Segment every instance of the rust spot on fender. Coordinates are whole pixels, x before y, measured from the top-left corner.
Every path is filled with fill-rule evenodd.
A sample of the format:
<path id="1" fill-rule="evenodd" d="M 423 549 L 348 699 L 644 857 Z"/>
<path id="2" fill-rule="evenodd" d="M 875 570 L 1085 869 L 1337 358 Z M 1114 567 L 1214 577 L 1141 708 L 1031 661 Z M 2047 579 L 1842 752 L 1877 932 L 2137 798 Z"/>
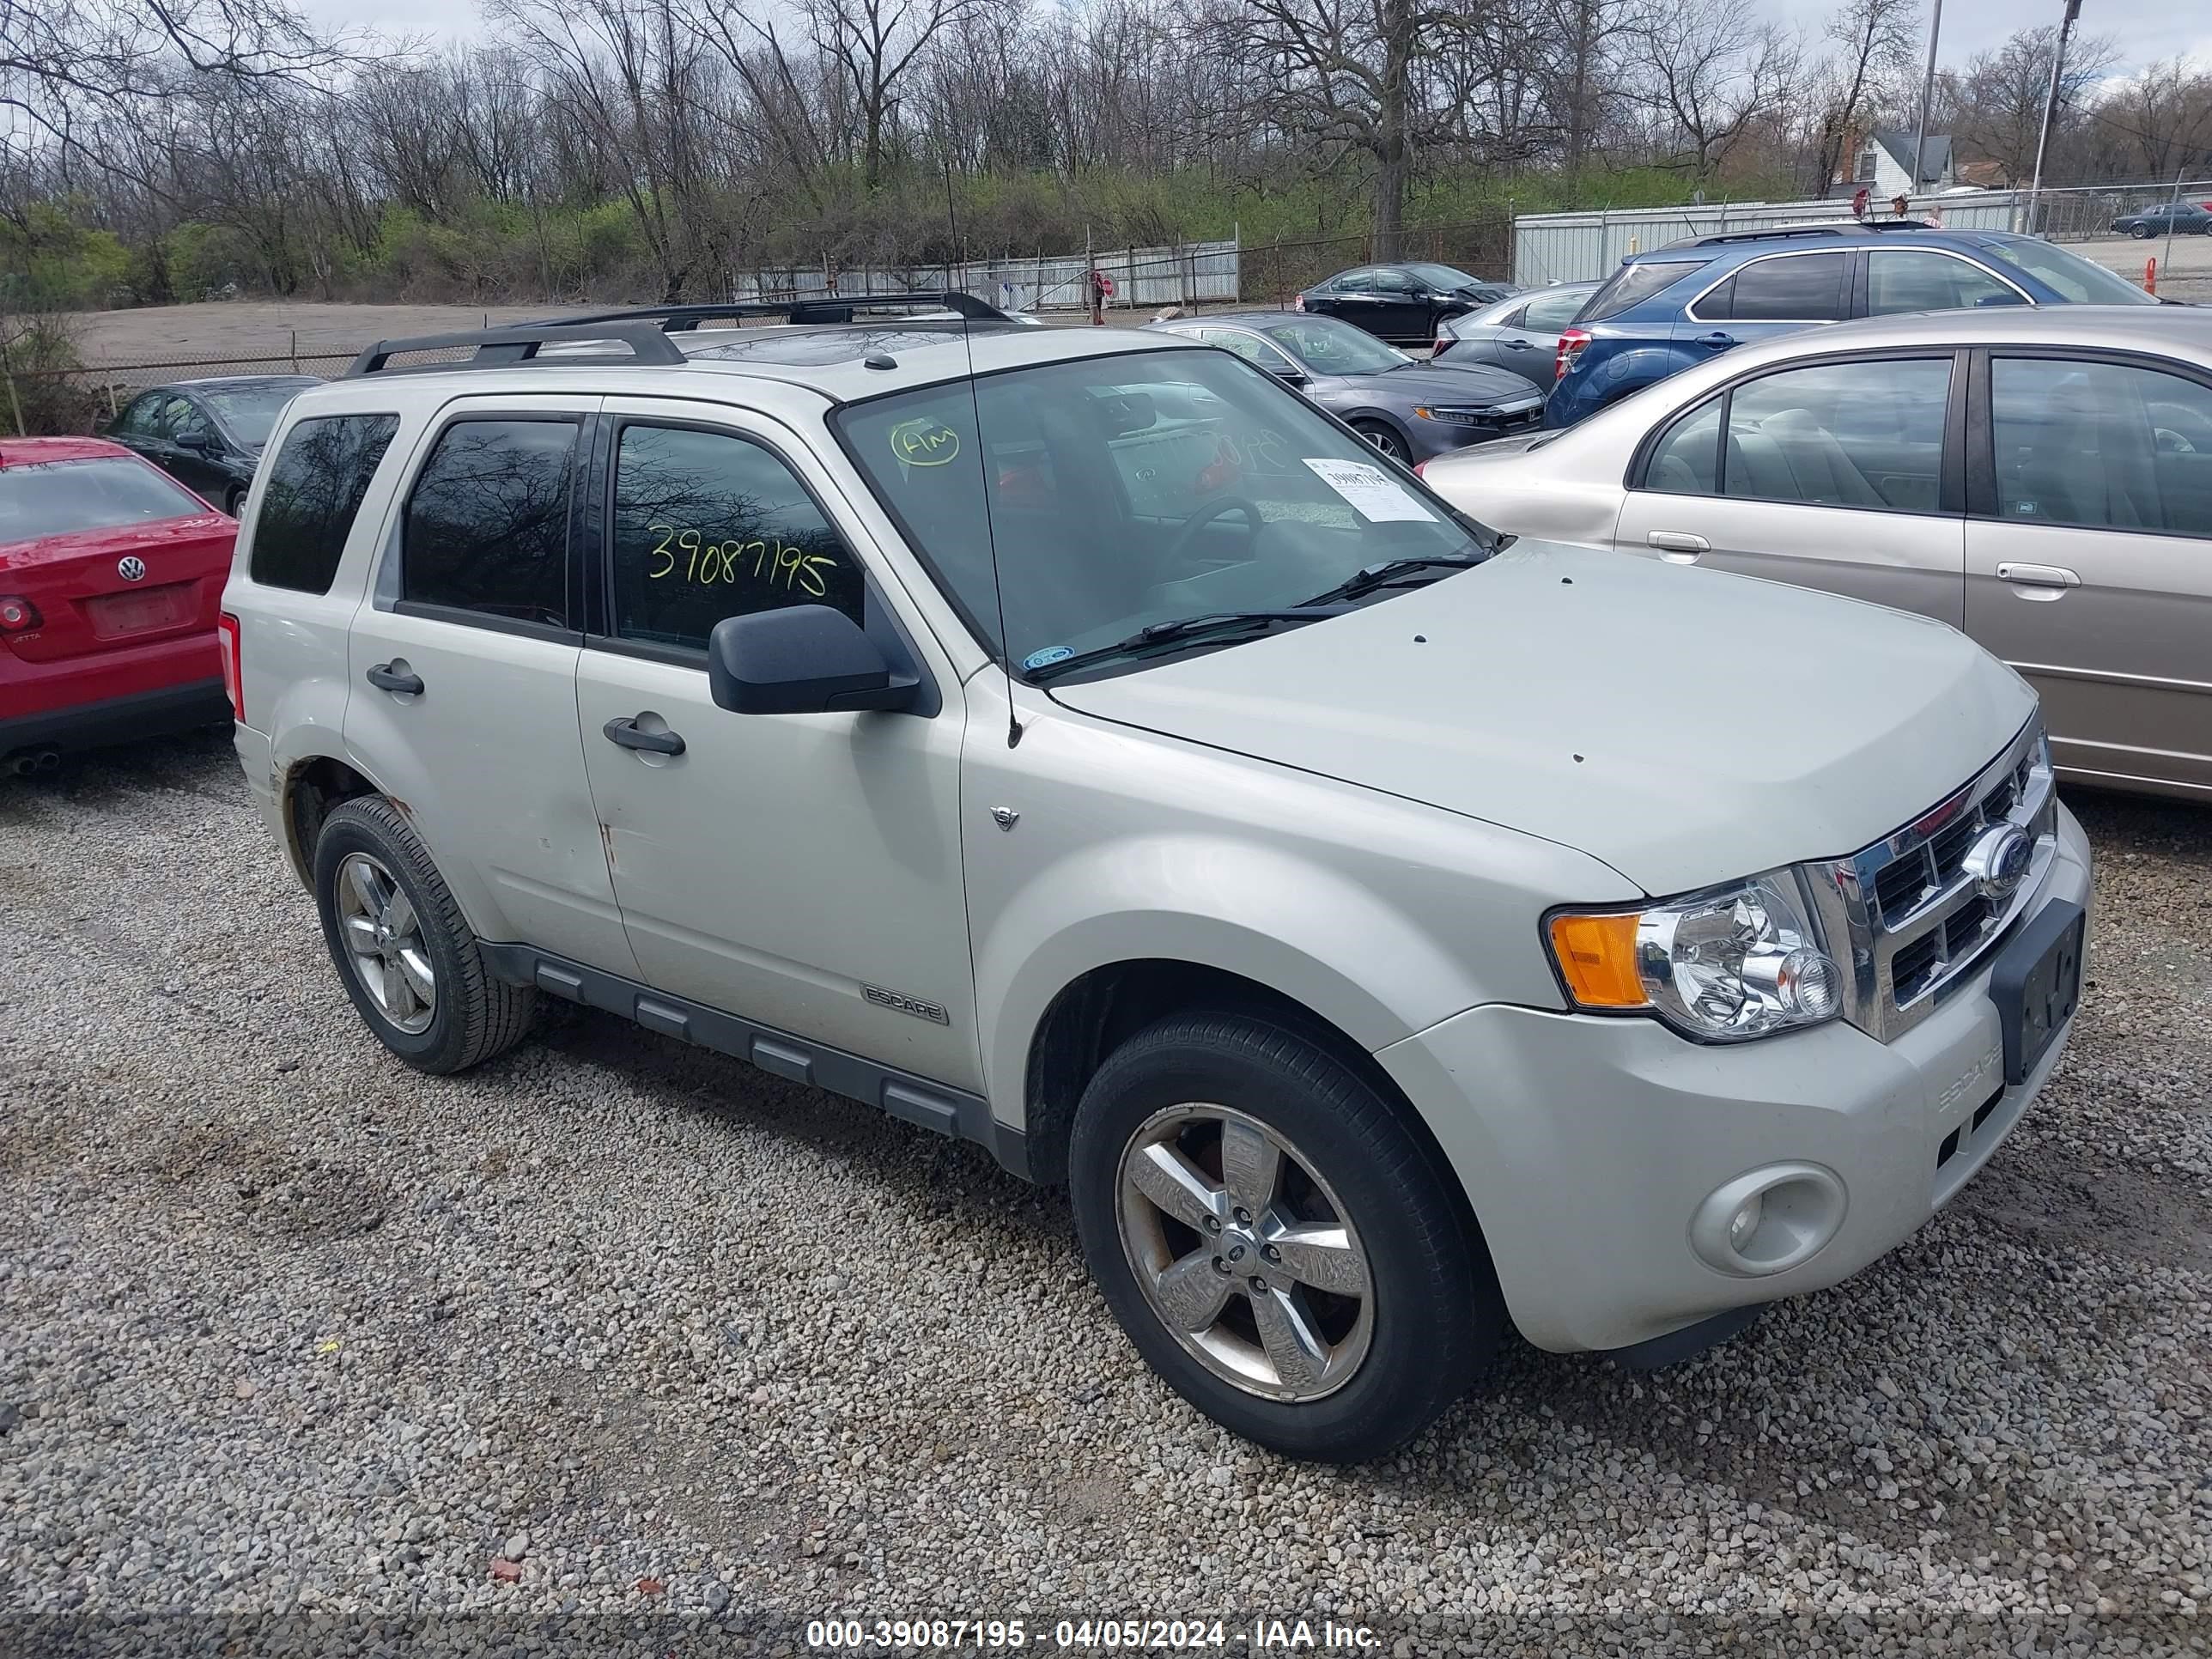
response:
<path id="1" fill-rule="evenodd" d="M 413 820 L 411 805 L 396 795 L 387 794 L 386 798 L 403 818 L 411 826 Z"/>

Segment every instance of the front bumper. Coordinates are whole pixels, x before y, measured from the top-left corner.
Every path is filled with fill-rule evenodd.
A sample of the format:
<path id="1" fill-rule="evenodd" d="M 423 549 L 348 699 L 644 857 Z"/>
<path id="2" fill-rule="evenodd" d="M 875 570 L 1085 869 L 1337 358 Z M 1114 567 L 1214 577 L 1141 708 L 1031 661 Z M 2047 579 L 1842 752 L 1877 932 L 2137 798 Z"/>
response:
<path id="1" fill-rule="evenodd" d="M 1500 1004 L 1474 1008 L 1382 1050 L 1376 1057 L 1423 1114 L 1468 1191 L 1516 1326 L 1536 1346 L 1559 1352 L 1620 1349 L 1649 1341 L 1723 1313 L 1837 1284 L 1909 1238 L 1979 1170 L 2039 1091 L 2071 1035 L 2070 1022 L 2021 1085 L 2005 1086 L 2002 1035 L 1986 961 L 1951 990 L 1936 1012 L 1887 1045 L 1842 1021 L 1738 1047 L 1699 1046 L 1650 1020 L 1565 1014 Z M 1720 1270 L 1692 1247 L 1692 1236 L 1716 1193 L 1747 1176 L 1785 1165 L 1802 1168 L 1833 1231 L 1811 1255 L 1778 1272 L 1753 1275 Z M 2092 860 L 2081 825 L 2061 806 L 2057 850 L 2032 915 L 2055 901 L 2089 905 Z"/>

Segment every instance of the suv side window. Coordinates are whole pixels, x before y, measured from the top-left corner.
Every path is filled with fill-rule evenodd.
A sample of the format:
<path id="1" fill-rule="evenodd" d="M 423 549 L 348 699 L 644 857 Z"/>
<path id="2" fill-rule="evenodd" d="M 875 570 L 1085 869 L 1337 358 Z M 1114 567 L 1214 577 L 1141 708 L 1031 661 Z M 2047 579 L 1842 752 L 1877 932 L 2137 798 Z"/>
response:
<path id="1" fill-rule="evenodd" d="M 727 617 L 796 605 L 827 605 L 862 623 L 865 587 L 860 564 L 811 496 L 781 459 L 760 444 L 730 433 L 629 423 L 621 432 L 616 456 L 611 551 L 612 632 L 625 640 L 704 652 L 714 627 Z"/>
<path id="2" fill-rule="evenodd" d="M 1877 359 L 1780 371 L 1738 386 L 1729 396 L 1723 483 L 1727 496 L 1881 510 L 1932 512 L 1939 508 L 1944 419 L 1953 362 L 1948 359 Z"/>
<path id="3" fill-rule="evenodd" d="M 2212 538 L 2212 390 L 2197 381 L 2150 368 L 2112 362 L 1996 357 L 1991 362 L 1990 396 L 1998 515 L 2006 520 Z"/>
<path id="4" fill-rule="evenodd" d="M 1960 309 L 1990 305 L 2021 305 L 2027 302 L 2021 293 L 1969 262 L 1947 253 L 1925 250 L 1877 249 L 1869 251 L 1867 315 L 1881 315 L 1928 310 Z"/>
<path id="5" fill-rule="evenodd" d="M 1696 319 L 1716 320 L 1808 322 L 1840 319 L 1844 314 L 1844 292 L 1850 255 L 1841 252 L 1768 257 L 1747 264 L 1693 307 Z"/>
<path id="6" fill-rule="evenodd" d="M 417 477 L 407 503 L 403 530 L 400 600 L 562 628 L 568 627 L 567 587 L 569 501 L 579 424 L 574 418 L 514 416 L 459 420 L 443 432 Z"/>
<path id="7" fill-rule="evenodd" d="M 356 513 L 399 422 L 396 415 L 382 414 L 306 418 L 294 424 L 271 463 L 253 535 L 249 575 L 257 583 L 317 594 L 328 592 Z"/>

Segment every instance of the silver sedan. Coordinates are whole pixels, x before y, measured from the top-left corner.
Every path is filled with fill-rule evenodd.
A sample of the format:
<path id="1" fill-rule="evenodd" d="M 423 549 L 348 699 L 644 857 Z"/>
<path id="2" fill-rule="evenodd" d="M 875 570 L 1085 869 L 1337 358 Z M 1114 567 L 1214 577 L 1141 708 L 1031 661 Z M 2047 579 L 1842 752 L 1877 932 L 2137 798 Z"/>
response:
<path id="1" fill-rule="evenodd" d="M 1431 361 L 1485 364 L 1510 369 L 1548 392 L 1555 379 L 1558 338 L 1601 283 L 1590 281 L 1558 283 L 1531 292 L 1523 291 L 1439 324 Z"/>
<path id="2" fill-rule="evenodd" d="M 1915 314 L 1847 323 L 1741 348 L 1637 392 L 1572 428 L 1458 453 L 1424 469 L 1431 486 L 1487 523 L 1508 532 L 1826 589 L 1927 616 L 1964 631 L 2027 676 L 2043 697 L 2058 768 L 2069 778 L 2212 801 L 2212 308 L 2069 306 Z M 1666 652 L 1727 648 L 1744 654 L 1744 707 L 1852 696 L 1850 685 L 1797 684 L 1788 638 L 1658 641 L 1651 672 L 1664 675 Z M 1715 709 L 1715 740 L 1729 741 L 1733 711 Z"/>

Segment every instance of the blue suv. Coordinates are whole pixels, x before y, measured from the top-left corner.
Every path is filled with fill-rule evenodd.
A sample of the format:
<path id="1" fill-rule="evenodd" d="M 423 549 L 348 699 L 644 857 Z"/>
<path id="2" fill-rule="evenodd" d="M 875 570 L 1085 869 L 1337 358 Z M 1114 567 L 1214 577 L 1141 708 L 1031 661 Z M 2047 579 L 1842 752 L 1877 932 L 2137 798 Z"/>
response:
<path id="1" fill-rule="evenodd" d="M 1738 344 L 1815 325 L 1869 316 L 1965 307 L 2069 303 L 2157 304 L 2157 300 L 2113 271 L 2036 238 L 1996 231 L 1945 230 L 1901 219 L 1884 223 L 1802 226 L 1705 236 L 1631 256 L 1589 300 L 1558 341 L 1555 382 L 1545 410 L 1547 427 L 1568 427 L 1620 398 Z"/>

